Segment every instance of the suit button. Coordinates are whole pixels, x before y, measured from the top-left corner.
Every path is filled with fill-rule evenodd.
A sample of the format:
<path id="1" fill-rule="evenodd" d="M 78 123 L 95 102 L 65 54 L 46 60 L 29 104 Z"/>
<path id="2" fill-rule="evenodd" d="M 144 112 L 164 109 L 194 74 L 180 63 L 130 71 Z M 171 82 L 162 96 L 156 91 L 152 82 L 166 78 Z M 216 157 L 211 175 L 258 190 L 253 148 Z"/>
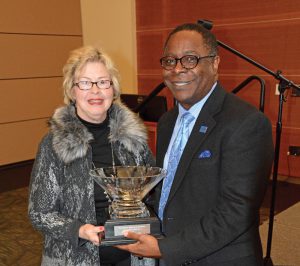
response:
<path id="1" fill-rule="evenodd" d="M 172 220 L 176 220 L 172 217 L 167 217 L 168 222 L 169 221 Z"/>

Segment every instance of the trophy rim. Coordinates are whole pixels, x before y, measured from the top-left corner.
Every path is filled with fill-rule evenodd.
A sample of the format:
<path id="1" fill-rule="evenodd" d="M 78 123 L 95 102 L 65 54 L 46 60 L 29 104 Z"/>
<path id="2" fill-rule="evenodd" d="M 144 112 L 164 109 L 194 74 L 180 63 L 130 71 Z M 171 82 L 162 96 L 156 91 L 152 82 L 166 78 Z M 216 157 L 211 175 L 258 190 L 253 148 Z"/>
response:
<path id="1" fill-rule="evenodd" d="M 97 167 L 93 169 L 90 170 L 90 174 L 93 175 L 97 175 L 96 172 L 96 170 L 101 169 L 110 169 L 127 168 L 137 168 L 135 167 L 143 168 L 160 169 L 161 171 L 157 174 L 151 174 L 140 176 L 112 176 L 115 178 L 136 178 L 149 177 L 153 177 L 162 175 L 166 175 L 167 174 L 167 170 L 163 168 L 155 166 L 145 166 L 140 165 L 136 166 L 115 166 L 101 167 Z"/>

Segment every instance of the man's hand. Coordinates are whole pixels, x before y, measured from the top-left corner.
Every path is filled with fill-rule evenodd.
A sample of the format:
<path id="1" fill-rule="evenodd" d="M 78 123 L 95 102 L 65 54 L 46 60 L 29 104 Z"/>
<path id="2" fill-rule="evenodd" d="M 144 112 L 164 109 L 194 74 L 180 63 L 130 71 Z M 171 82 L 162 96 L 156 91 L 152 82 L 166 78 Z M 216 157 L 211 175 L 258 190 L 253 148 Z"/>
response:
<path id="1" fill-rule="evenodd" d="M 137 241 L 136 243 L 125 245 L 117 245 L 116 247 L 122 250 L 125 250 L 131 253 L 135 256 L 141 257 L 156 258 L 161 258 L 161 254 L 159 249 L 158 242 L 156 238 L 150 235 L 142 234 L 138 234 L 133 232 L 127 231 L 128 232 L 124 232 L 124 236 L 128 238 L 133 239 Z"/>

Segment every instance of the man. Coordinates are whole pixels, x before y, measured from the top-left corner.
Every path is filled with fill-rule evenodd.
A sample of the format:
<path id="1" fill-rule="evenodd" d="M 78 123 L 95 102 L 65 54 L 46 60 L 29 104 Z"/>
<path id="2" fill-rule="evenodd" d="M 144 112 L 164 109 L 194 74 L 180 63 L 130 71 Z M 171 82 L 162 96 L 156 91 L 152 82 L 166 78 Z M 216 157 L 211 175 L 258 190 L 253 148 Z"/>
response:
<path id="1" fill-rule="evenodd" d="M 136 243 L 118 247 L 139 256 L 160 258 L 161 265 L 211 265 L 218 266 L 235 265 L 252 266 L 263 265 L 262 249 L 259 234 L 259 211 L 265 192 L 273 160 L 273 148 L 271 124 L 265 115 L 249 104 L 223 89 L 218 81 L 218 67 L 220 59 L 217 53 L 217 41 L 213 34 L 198 24 L 182 24 L 171 32 L 166 42 L 161 62 L 165 84 L 172 92 L 179 105 L 164 115 L 158 123 L 157 154 L 157 165 L 172 171 L 170 164 L 177 159 L 173 156 L 172 145 L 177 142 L 176 137 L 180 127 L 181 116 L 188 111 L 195 118 L 188 126 L 190 134 L 175 171 L 174 178 L 169 181 L 167 175 L 163 185 L 158 187 L 156 193 L 157 199 L 155 209 L 162 219 L 162 228 L 165 235 L 164 239 L 157 240 L 152 236 L 126 232 L 127 237 L 138 240 Z M 171 182 L 169 194 L 165 192 L 170 181 Z"/>

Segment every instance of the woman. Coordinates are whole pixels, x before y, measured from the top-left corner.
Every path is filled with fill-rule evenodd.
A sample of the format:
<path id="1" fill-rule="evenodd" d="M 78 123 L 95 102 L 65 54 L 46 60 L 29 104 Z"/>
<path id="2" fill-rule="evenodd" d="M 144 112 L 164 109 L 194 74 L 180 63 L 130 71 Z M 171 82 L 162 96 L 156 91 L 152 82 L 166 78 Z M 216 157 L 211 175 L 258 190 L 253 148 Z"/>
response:
<path id="1" fill-rule="evenodd" d="M 42 260 L 42 265 L 98 265 L 108 265 L 125 266 L 130 265 L 130 254 L 112 247 L 100 248 L 99 234 L 104 230 L 103 225 L 108 217 L 108 208 L 109 202 L 106 194 L 93 180 L 88 172 L 94 167 L 102 167 L 116 165 L 154 165 L 154 160 L 147 144 L 147 131 L 142 121 L 132 112 L 120 102 L 119 97 L 120 93 L 118 73 L 110 58 L 94 47 L 82 47 L 72 52 L 63 70 L 64 76 L 63 85 L 65 106 L 57 109 L 49 122 L 50 129 L 48 134 L 41 141 L 33 169 L 30 183 L 29 216 L 34 227 L 44 235 L 44 250 Z M 150 265 L 154 262 L 146 259 L 140 261 L 135 258 L 131 264 L 136 265 Z"/>

